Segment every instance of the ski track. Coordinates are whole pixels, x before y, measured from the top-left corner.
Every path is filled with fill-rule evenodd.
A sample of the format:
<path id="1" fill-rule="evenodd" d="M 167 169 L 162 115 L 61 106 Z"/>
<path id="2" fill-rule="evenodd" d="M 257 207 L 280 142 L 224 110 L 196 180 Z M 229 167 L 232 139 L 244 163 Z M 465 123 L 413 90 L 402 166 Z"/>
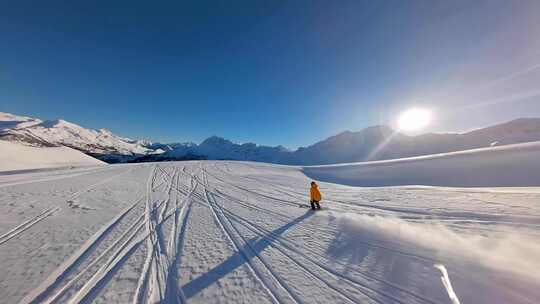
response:
<path id="1" fill-rule="evenodd" d="M 359 291 L 378 303 L 382 302 L 372 297 L 369 292 L 377 293 L 398 303 L 405 303 L 392 296 L 374 289 L 372 289 L 357 280 L 333 270 L 328 266 L 311 258 L 307 255 L 294 248 L 294 244 L 290 244 L 288 241 L 277 236 L 272 232 L 267 230 L 229 212 L 227 212 L 229 216 L 235 218 L 234 220 L 259 236 L 271 239 L 270 246 L 281 252 L 282 254 L 286 256 L 294 263 L 298 265 L 313 276 L 327 285 L 337 292 L 344 292 L 339 290 L 339 288 L 312 272 L 311 268 L 314 266 L 316 267 L 337 279 L 345 280 L 349 284 L 357 286 Z M 378 281 L 401 291 L 409 294 L 427 303 L 436 303 L 436 302 L 409 291 L 397 285 L 369 276 L 370 275 L 359 273 L 369 280 Z M 292 257 L 292 253 L 309 262 L 311 267 L 307 266 L 296 258 Z M 306 253 L 312 253 L 315 257 L 317 253 L 309 252 L 309 248 Z M 350 301 L 355 301 L 349 298 Z"/>
<path id="2" fill-rule="evenodd" d="M 213 202 L 210 198 L 208 188 L 209 187 L 207 177 L 203 168 L 203 182 L 198 181 L 203 185 L 205 194 L 206 201 L 208 204 L 217 222 L 229 241 L 234 247 L 236 251 L 240 253 L 247 263 L 250 270 L 264 288 L 274 303 L 280 303 L 284 302 L 281 296 L 267 286 L 270 284 L 263 278 L 259 269 L 255 267 L 253 262 L 250 261 L 250 259 L 245 251 L 241 249 L 242 247 L 236 238 L 234 238 L 231 232 L 224 224 L 223 220 L 217 212 Z M 286 291 L 287 296 L 289 296 L 292 301 L 296 303 L 303 303 L 300 299 L 292 293 L 288 287 L 278 278 L 268 265 L 265 264 L 256 253 L 252 249 L 251 255 L 256 257 L 262 263 L 273 279 L 277 281 L 277 285 L 282 289 Z"/>
<path id="3" fill-rule="evenodd" d="M 48 208 L 36 216 L 24 222 L 12 229 L 6 233 L 0 236 L 0 246 L 13 238 L 24 232 L 39 222 L 47 218 L 55 213 L 61 209 L 62 204 Z M 87 192 L 100 186 L 118 177 L 131 172 L 135 168 L 128 168 L 128 169 L 120 173 L 107 178 L 100 181 L 84 188 L 69 195 L 66 201 L 72 201 L 81 195 L 82 193 Z M 83 173 L 80 175 L 87 174 L 88 173 Z"/>
<path id="4" fill-rule="evenodd" d="M 25 174 L 21 174 L 20 180 L 16 181 L 5 182 L 0 179 L 0 188 L 22 185 L 26 184 L 30 184 L 55 181 L 63 179 L 67 179 L 85 175 L 89 175 L 102 172 L 111 170 L 111 167 L 99 167 L 101 168 L 82 169 L 76 170 L 81 172 L 62 171 L 56 172 L 54 171 L 50 171 L 50 176 L 41 176 L 47 173 L 41 172 L 34 174 L 29 173 Z M 6 178 L 0 174 L 0 177 Z"/>
<path id="5" fill-rule="evenodd" d="M 273 243 L 269 245 L 275 248 L 290 260 L 294 264 L 300 267 L 306 273 L 313 278 L 321 282 L 336 293 L 343 298 L 345 302 L 351 303 L 362 302 L 362 300 L 346 294 L 334 283 L 330 283 L 329 281 L 318 275 L 281 248 L 276 247 Z M 348 279 L 349 282 L 362 287 L 361 293 L 372 300 L 377 303 L 385 303 L 370 295 L 365 289 L 366 287 L 344 276 L 340 275 L 335 271 L 329 271 L 327 267 L 323 266 L 304 255 L 301 255 L 313 264 L 325 271 L 335 278 L 338 277 L 341 279 Z M 251 249 L 252 254 L 261 260 L 262 259 L 255 251 L 231 221 L 225 214 L 226 213 L 233 217 L 238 217 L 233 214 L 224 210 L 216 203 L 214 203 L 218 210 L 217 214 L 221 214 L 224 219 L 242 240 L 244 244 Z M 262 238 L 266 238 L 272 235 L 274 233 L 267 231 L 261 233 L 260 230 L 256 233 Z M 404 302 L 388 294 L 382 294 L 387 298 L 391 299 L 397 303 L 402 303 Z M 235 187 L 244 191 L 265 197 L 272 198 L 269 196 L 260 194 L 240 187 Z M 271 269 L 266 261 L 262 261 L 262 262 L 271 273 L 277 278 L 277 275 Z M 427 300 L 424 298 L 418 297 L 428 303 L 435 303 L 432 301 Z M 284 247 L 295 252 L 298 252 L 291 247 Z M 213 197 L 213 191 L 208 191 L 210 197 Z M 280 240 L 279 235 L 273 239 L 276 240 Z M 255 208 L 255 209 L 268 211 L 263 208 Z M 212 175 L 215 178 L 223 182 L 223 180 Z M 300 302 L 296 298 L 295 296 L 295 301 Z M 215 191 L 219 194 L 219 191 Z"/>
<path id="6" fill-rule="evenodd" d="M 45 219 L 53 214 L 61 208 L 57 206 L 58 207 L 50 207 L 46 209 L 42 212 L 36 216 L 24 222 L 12 229 L 6 233 L 0 236 L 0 245 L 3 244 L 27 230 L 39 222 Z"/>
<path id="7" fill-rule="evenodd" d="M 287 176 L 287 180 L 274 183 L 276 171 L 272 166 L 230 162 L 180 162 L 148 164 L 131 166 L 67 195 L 67 200 L 85 200 L 82 194 L 100 191 L 101 187 L 141 169 L 147 174 L 144 192 L 99 228 L 36 286 L 29 289 L 19 303 L 91 303 L 95 301 L 107 302 L 105 295 L 124 270 L 137 276 L 129 282 L 131 303 L 189 303 L 192 295 L 206 288 L 224 288 L 231 279 L 226 272 L 214 279 L 211 266 L 207 274 L 189 280 L 200 280 L 205 283 L 192 285 L 188 299 L 183 289 L 189 282 L 181 281 L 180 271 L 182 263 L 193 263 L 189 258 L 192 253 L 183 250 L 190 221 L 197 221 L 190 212 L 194 203 L 205 207 L 199 211 L 213 221 L 215 241 L 227 244 L 231 256 L 222 256 L 223 263 L 238 256 L 241 261 L 232 263 L 235 268 L 242 266 L 248 279 L 260 290 L 259 294 L 271 303 L 400 303 L 447 303 L 448 295 L 432 265 L 444 263 L 453 277 L 454 290 L 458 296 L 467 278 L 461 265 L 453 260 L 440 261 L 438 257 L 425 250 L 418 250 L 412 245 L 405 246 L 399 242 L 366 238 L 355 240 L 355 244 L 396 260 L 427 266 L 422 279 L 414 277 L 419 283 L 428 280 L 424 288 L 411 288 L 408 282 L 386 277 L 376 267 L 364 269 L 345 260 L 333 260 L 325 254 L 325 248 L 308 246 L 297 243 L 296 237 L 303 235 L 305 240 L 312 238 L 314 230 L 322 241 L 336 239 L 342 233 L 335 224 L 321 226 L 333 214 L 316 214 L 297 207 L 307 204 L 307 194 L 300 191 L 297 181 L 310 182 L 298 172 Z M 346 196 L 364 192 L 341 186 L 328 186 L 333 198 L 324 200 L 330 210 L 390 216 L 400 215 L 406 221 L 422 224 L 437 221 L 451 227 L 466 229 L 466 225 L 488 225 L 529 229 L 522 233 L 538 238 L 537 216 L 523 217 L 513 214 L 502 216 L 487 212 L 456 213 L 449 209 L 442 210 L 388 204 L 388 199 L 357 196 L 354 202 Z M 46 219 L 52 220 L 64 203 L 59 203 L 44 209 L 38 214 L 24 221 L 0 236 L 0 250 L 23 233 Z M 509 290 L 506 295 L 521 303 L 531 303 L 531 296 Z M 34 182 L 54 182 L 59 179 L 68 180 L 72 175 L 48 177 L 40 173 Z M 107 170 L 99 168 L 71 175 L 97 174 Z M 470 281 L 475 288 L 490 288 L 489 283 Z M 246 301 L 241 294 L 233 294 L 235 301 Z M 32 183 L 32 179 L 16 183 L 20 187 Z M 507 208 L 506 204 L 496 203 L 497 208 Z M 264 175 L 266 170 L 275 170 L 269 172 L 275 175 Z M 302 289 L 309 285 L 316 290 Z M 468 297 L 459 296 L 464 303 Z M 489 233 L 498 229 L 484 229 Z"/>
<path id="8" fill-rule="evenodd" d="M 43 284 L 27 295 L 20 303 L 36 303 L 44 301 L 48 294 L 52 292 L 71 271 L 84 259 L 107 234 L 118 224 L 120 220 L 144 198 L 144 196 L 139 199 L 133 204 L 128 207 L 100 229 L 89 239 L 66 261 L 59 267 L 45 280 Z M 99 184 L 103 184 L 101 181 Z"/>
<path id="9" fill-rule="evenodd" d="M 353 203 L 334 199 L 327 199 L 325 201 L 348 209 L 352 208 L 362 210 L 375 210 L 385 212 L 386 215 L 400 215 L 402 218 L 404 214 L 417 215 L 419 220 L 423 221 L 431 219 L 437 221 L 463 221 L 479 223 L 496 224 L 501 224 L 520 227 L 524 226 L 537 228 L 540 227 L 540 217 L 536 216 L 522 215 L 504 215 L 488 213 L 472 212 L 440 212 L 426 211 L 426 208 L 421 208 L 394 206 L 390 205 L 380 206 L 373 204 L 363 203 L 364 199 L 360 198 L 360 200 Z M 248 176 L 234 176 L 248 181 L 253 181 L 263 186 L 261 189 L 271 186 L 272 190 L 288 196 L 292 198 L 292 200 L 275 199 L 271 194 L 265 194 L 237 186 L 220 178 L 215 175 L 211 175 L 220 181 L 231 186 L 253 194 L 287 203 L 293 203 L 299 201 L 308 201 L 308 196 L 291 188 L 282 186 L 274 183 L 270 185 L 268 182 L 263 182 L 256 178 Z M 231 173 L 219 168 L 217 162 L 213 166 L 220 172 L 231 176 Z"/>
<path id="10" fill-rule="evenodd" d="M 250 223 L 251 229 L 248 227 L 251 231 L 256 233 L 259 237 L 272 239 L 270 246 L 276 249 L 288 258 L 289 258 L 291 262 L 302 268 L 305 272 L 310 274 L 314 278 L 320 281 L 334 291 L 346 299 L 346 301 L 354 303 L 360 300 L 352 296 L 345 295 L 344 290 L 340 290 L 339 287 L 313 272 L 310 268 L 314 266 L 317 267 L 333 277 L 348 281 L 348 283 L 357 286 L 359 291 L 366 296 L 377 303 L 384 303 L 384 301 L 379 300 L 371 295 L 370 292 L 379 293 L 377 290 L 373 290 L 355 280 L 341 274 L 320 263 L 315 261 L 297 250 L 293 246 L 285 244 L 281 247 L 276 246 L 276 242 L 283 244 L 287 240 L 281 240 L 280 236 L 276 236 L 273 232 L 265 230 Z M 379 280 L 379 281 L 387 284 L 399 290 L 410 294 L 426 303 L 435 303 L 434 301 L 408 291 L 390 283 Z M 306 266 L 297 259 L 293 258 L 290 252 L 293 252 L 311 263 L 310 267 Z M 397 303 L 405 303 L 394 296 L 385 293 L 381 295 Z M 249 222 L 245 219 L 237 216 L 218 207 L 223 215 L 223 212 L 227 213 L 229 217 L 233 217 L 242 221 Z M 229 219 L 227 219 L 231 225 L 240 236 L 241 234 L 234 226 Z M 245 244 L 249 244 L 245 239 L 244 240 Z M 257 208 L 259 211 L 264 208 Z M 218 195 L 222 193 L 217 191 Z"/>

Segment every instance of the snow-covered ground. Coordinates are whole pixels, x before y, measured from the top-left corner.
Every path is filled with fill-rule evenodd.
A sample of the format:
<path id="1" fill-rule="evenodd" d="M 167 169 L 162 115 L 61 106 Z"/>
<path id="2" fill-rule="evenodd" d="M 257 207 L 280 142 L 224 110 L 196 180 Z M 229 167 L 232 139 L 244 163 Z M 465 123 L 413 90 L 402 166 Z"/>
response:
<path id="1" fill-rule="evenodd" d="M 304 167 L 304 173 L 312 178 L 325 181 L 355 186 L 385 186 L 408 185 L 424 185 L 464 187 L 540 186 L 540 142 L 527 143 L 477 149 L 407 158 L 379 161 Z"/>
<path id="2" fill-rule="evenodd" d="M 310 180 L 300 168 L 243 162 L 204 161 L 125 165 L 2 176 L 0 183 L 0 303 L 183 303 L 453 303 L 449 295 L 455 294 L 454 303 L 539 303 L 540 296 L 540 188 L 451 188 L 416 186 L 361 188 L 320 182 L 324 197 L 322 211 L 313 212 L 306 208 Z"/>
<path id="3" fill-rule="evenodd" d="M 76 150 L 66 147 L 34 147 L 17 143 L 0 140 L 0 172 L 5 171 L 58 167 L 79 166 L 92 166 L 103 165 L 105 163 Z"/>

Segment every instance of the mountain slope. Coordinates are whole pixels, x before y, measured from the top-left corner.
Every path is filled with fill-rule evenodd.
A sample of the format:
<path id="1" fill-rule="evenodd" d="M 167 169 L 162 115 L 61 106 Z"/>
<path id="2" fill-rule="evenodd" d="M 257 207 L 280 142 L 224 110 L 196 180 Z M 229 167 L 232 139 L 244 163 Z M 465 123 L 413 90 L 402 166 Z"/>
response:
<path id="1" fill-rule="evenodd" d="M 536 141 L 540 141 L 540 118 L 523 118 L 506 123 L 461 134 L 456 133 L 440 134 L 433 133 L 414 136 L 409 136 L 393 130 L 387 126 L 377 126 L 369 127 L 357 132 L 346 131 L 306 147 L 302 147 L 295 151 L 290 151 L 281 146 L 275 147 L 261 146 L 251 143 L 237 144 L 225 139 L 214 136 L 207 139 L 199 145 L 193 144 L 178 144 L 159 157 L 176 158 L 184 158 L 195 155 L 207 159 L 219 159 L 257 161 L 295 165 L 307 165 L 330 164 L 390 159 L 459 151 L 487 147 L 494 145 L 503 145 Z"/>
<path id="2" fill-rule="evenodd" d="M 352 160 L 363 159 L 369 156 L 378 145 L 395 135 L 393 130 L 387 126 L 373 126 L 357 132 L 346 131 L 305 148 L 300 148 L 291 155 L 290 163 L 299 164 L 323 164 L 349 162 Z M 396 136 L 402 136 L 400 133 Z"/>
<path id="3" fill-rule="evenodd" d="M 397 132 L 386 126 L 370 127 L 358 132 L 345 132 L 322 141 L 306 148 L 301 148 L 293 153 L 292 159 L 288 162 L 294 164 L 311 165 L 391 159 L 457 151 L 488 147 L 494 145 L 503 145 L 536 141 L 540 141 L 540 118 L 521 118 L 507 123 L 459 134 L 436 134 L 432 133 L 415 136 L 410 136 Z"/>
<path id="4" fill-rule="evenodd" d="M 20 116 L 8 113 L 0 112 L 0 131 L 7 129 L 15 129 L 27 127 L 41 123 L 43 122 L 38 119 L 24 116 Z"/>
<path id="5" fill-rule="evenodd" d="M 28 145 L 39 146 L 67 146 L 82 151 L 87 154 L 109 161 L 132 159 L 144 155 L 163 152 L 160 150 L 156 150 L 150 149 L 145 146 L 147 143 L 126 138 L 120 137 L 105 129 L 96 130 L 88 129 L 61 119 L 49 121 L 43 121 L 26 117 L 12 115 L 5 113 L 0 113 L 0 119 L 6 119 L 1 122 L 0 139 L 21 142 Z"/>
<path id="6" fill-rule="evenodd" d="M 96 130 L 88 129 L 63 120 L 43 121 L 33 118 L 4 113 L 0 113 L 0 139 L 21 142 L 31 145 L 42 146 L 67 146 L 109 162 L 135 162 L 202 159 L 254 161 L 294 165 L 318 165 L 391 159 L 450 152 L 500 145 L 540 141 L 540 118 L 522 118 L 501 124 L 460 134 L 437 134 L 433 133 L 414 136 L 409 136 L 396 131 L 387 126 L 377 126 L 369 127 L 357 132 L 346 131 L 306 147 L 291 151 L 281 146 L 272 147 L 248 143 L 238 144 L 226 139 L 215 136 L 210 137 L 199 144 L 191 143 L 181 143 L 165 144 L 134 140 L 118 136 L 105 129 Z"/>
<path id="7" fill-rule="evenodd" d="M 24 145 L 17 143 L 0 140 L 0 171 L 5 171 L 31 169 L 72 166 L 92 166 L 105 164 L 105 163 L 76 150 L 66 147 L 35 147 Z"/>
<path id="8" fill-rule="evenodd" d="M 437 154 L 398 159 L 319 166 L 305 166 L 302 171 L 308 176 L 316 180 L 348 185 L 369 187 L 378 186 L 423 185 L 457 187 L 497 187 L 507 186 L 522 187 L 529 186 L 536 187 L 540 186 L 540 163 L 538 159 L 540 152 L 540 142 L 525 143 Z"/>
<path id="9" fill-rule="evenodd" d="M 485 143 L 510 144 L 534 141 L 538 140 L 540 133 L 540 119 L 536 118 L 521 118 L 509 122 L 473 131 L 466 133 L 465 135 L 470 138 L 477 140 L 483 140 L 484 145 Z"/>

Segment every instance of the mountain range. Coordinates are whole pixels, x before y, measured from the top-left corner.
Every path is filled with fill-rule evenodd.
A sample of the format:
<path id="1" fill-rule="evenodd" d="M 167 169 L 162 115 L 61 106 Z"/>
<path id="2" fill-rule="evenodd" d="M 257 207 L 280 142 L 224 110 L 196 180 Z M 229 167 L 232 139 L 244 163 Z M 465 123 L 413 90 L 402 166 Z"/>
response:
<path id="1" fill-rule="evenodd" d="M 282 146 L 271 147 L 250 143 L 238 144 L 226 139 L 215 136 L 210 137 L 199 144 L 191 143 L 160 143 L 131 139 L 119 136 L 105 129 L 96 130 L 84 128 L 76 124 L 61 119 L 44 121 L 40 119 L 0 112 L 0 140 L 12 141 L 34 146 L 65 146 L 79 150 L 87 154 L 109 163 L 204 159 L 227 160 L 242 160 L 295 165 L 317 165 L 390 159 L 449 152 L 499 145 L 503 145 L 536 141 L 540 141 L 540 118 L 521 118 L 505 123 L 463 133 L 433 133 L 411 136 L 398 132 L 385 125 L 369 127 L 357 132 L 345 131 L 309 146 L 292 151 Z"/>

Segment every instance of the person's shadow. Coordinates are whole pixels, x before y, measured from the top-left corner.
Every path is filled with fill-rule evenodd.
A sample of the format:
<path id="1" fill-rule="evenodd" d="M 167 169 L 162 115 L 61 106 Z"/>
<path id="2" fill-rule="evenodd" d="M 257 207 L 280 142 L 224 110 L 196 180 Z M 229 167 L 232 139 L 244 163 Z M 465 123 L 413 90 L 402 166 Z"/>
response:
<path id="1" fill-rule="evenodd" d="M 290 222 L 266 234 L 262 237 L 256 237 L 251 239 L 237 252 L 220 264 L 199 277 L 189 282 L 182 287 L 186 299 L 189 299 L 201 291 L 233 271 L 258 255 L 272 243 L 272 238 L 278 237 L 295 225 L 300 223 L 312 215 L 313 215 L 313 211 L 309 210 L 301 216 L 296 218 Z"/>

